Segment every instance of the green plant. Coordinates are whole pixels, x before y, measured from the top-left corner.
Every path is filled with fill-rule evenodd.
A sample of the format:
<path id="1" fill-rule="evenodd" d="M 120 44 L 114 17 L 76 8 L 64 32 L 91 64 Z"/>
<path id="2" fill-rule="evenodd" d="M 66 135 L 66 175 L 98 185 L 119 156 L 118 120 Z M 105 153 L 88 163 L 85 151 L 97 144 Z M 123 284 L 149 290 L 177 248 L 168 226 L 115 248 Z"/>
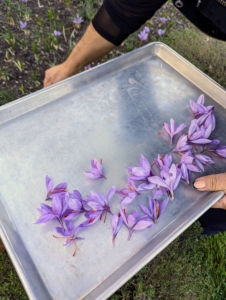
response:
<path id="1" fill-rule="evenodd" d="M 23 71 L 24 67 L 24 63 L 22 61 L 18 60 L 17 61 L 13 60 L 12 61 L 19 70 L 21 73 Z"/>

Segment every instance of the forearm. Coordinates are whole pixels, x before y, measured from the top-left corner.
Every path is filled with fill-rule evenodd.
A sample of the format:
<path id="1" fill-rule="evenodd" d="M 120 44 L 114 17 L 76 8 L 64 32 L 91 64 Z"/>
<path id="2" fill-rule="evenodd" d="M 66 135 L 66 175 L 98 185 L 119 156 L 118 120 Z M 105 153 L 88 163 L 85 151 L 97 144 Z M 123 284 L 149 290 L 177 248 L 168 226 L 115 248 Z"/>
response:
<path id="1" fill-rule="evenodd" d="M 115 46 L 102 37 L 94 28 L 92 24 L 90 24 L 87 29 L 84 35 L 77 45 L 75 47 L 72 52 L 68 58 L 64 63 L 68 73 L 68 76 L 71 76 L 75 74 L 85 66 L 96 60 L 106 54 L 110 52 Z"/>

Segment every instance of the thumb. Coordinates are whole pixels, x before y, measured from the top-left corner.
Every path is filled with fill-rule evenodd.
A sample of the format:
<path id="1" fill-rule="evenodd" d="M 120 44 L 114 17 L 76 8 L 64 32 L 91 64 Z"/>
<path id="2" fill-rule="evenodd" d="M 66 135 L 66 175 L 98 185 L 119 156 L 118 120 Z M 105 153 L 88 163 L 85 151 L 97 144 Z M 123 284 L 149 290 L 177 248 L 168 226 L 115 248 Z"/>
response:
<path id="1" fill-rule="evenodd" d="M 195 188 L 201 191 L 218 191 L 222 190 L 226 192 L 226 173 L 221 173 L 223 174 L 210 175 L 198 178 L 198 180 L 197 178 L 193 184 L 193 185 Z"/>

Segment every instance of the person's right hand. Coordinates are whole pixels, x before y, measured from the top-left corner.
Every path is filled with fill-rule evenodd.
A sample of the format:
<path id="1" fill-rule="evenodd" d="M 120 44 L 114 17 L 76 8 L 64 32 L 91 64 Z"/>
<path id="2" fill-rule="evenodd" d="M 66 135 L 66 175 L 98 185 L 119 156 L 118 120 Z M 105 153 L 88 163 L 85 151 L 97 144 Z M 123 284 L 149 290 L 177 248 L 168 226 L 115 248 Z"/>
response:
<path id="1" fill-rule="evenodd" d="M 212 208 L 218 208 L 225 209 L 226 211 L 226 173 L 221 173 L 223 174 L 218 174 L 205 176 L 203 177 L 197 178 L 193 184 L 194 187 L 200 191 L 224 191 L 225 195 L 212 206 Z"/>
<path id="2" fill-rule="evenodd" d="M 55 66 L 45 71 L 45 77 L 43 82 L 44 86 L 44 88 L 61 81 L 71 76 L 67 67 L 65 63 L 62 63 L 62 64 Z"/>

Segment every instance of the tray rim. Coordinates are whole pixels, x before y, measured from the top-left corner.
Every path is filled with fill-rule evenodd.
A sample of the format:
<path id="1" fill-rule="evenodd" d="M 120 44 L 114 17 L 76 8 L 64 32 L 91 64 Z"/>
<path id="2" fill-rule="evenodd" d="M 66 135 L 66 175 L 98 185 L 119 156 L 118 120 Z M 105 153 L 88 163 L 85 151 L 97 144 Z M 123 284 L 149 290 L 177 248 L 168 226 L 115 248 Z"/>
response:
<path id="1" fill-rule="evenodd" d="M 70 78 L 44 89 L 23 97 L 1 106 L 0 109 L 0 125 L 24 114 L 59 98 L 54 93 L 53 98 L 49 101 L 40 103 L 40 105 L 32 105 L 32 103 L 28 103 L 27 110 L 18 113 L 17 108 L 34 98 L 41 95 L 46 92 L 54 91 L 54 89 L 60 90 L 61 86 L 62 86 L 77 79 L 81 85 L 68 91 L 60 96 L 61 97 L 73 91 L 77 91 L 90 84 L 93 84 L 101 79 L 100 77 L 96 76 L 96 72 L 100 72 L 104 68 L 110 69 L 108 68 L 117 61 L 121 65 L 121 61 L 135 55 L 135 57 L 141 52 L 153 48 L 154 55 L 159 57 L 169 65 L 170 54 L 175 57 L 186 66 L 203 77 L 204 81 L 207 81 L 215 87 L 214 94 L 219 91 L 222 97 L 219 102 L 213 96 L 205 92 L 207 94 L 217 102 L 226 108 L 226 101 L 222 105 L 223 95 L 226 99 L 226 90 L 222 88 L 219 84 L 197 68 L 168 46 L 160 42 L 154 42 L 135 50 L 120 57 L 115 58 L 91 69 L 85 72 L 75 75 Z M 21 264 L 17 253 L 23 251 L 29 256 L 25 247 L 19 248 L 10 238 L 12 235 L 12 231 L 15 227 L 0 198 L 0 206 L 4 207 L 0 211 L 0 236 L 4 244 L 12 262 L 30 300 L 40 299 L 40 297 L 37 298 L 32 287 L 33 284 L 31 280 Z M 114 284 L 114 288 L 109 288 L 96 299 L 106 299 L 119 288 L 154 257 L 149 258 L 145 258 L 139 266 L 140 267 L 135 266 L 131 272 L 130 268 L 130 274 L 126 273 L 121 280 L 120 283 Z M 196 219 L 189 220 L 185 227 L 181 227 L 177 235 L 173 235 L 168 241 L 164 243 L 156 255 L 160 252 L 199 217 L 219 199 L 223 196 L 223 192 L 216 192 L 215 195 L 206 208 L 204 212 L 202 209 Z M 95 294 L 104 283 L 109 280 L 110 276 L 97 287 L 90 291 L 83 299 L 86 300 L 91 299 L 93 292 Z M 43 287 L 43 291 L 45 295 L 46 300 L 51 298 L 46 288 L 38 274 L 37 275 L 37 279 Z M 91 81 L 87 82 L 84 78 L 89 74 L 93 78 L 98 77 L 98 80 Z M 180 71 L 176 70 L 195 85 L 200 88 L 201 87 L 190 80 L 191 74 L 187 74 L 188 78 L 182 73 L 183 69 Z M 127 68 L 134 62 L 132 58 L 125 67 L 121 66 L 120 71 Z M 7 223 L 11 224 L 11 228 L 4 227 L 2 220 Z M 4 111 L 7 115 L 7 118 L 1 121 Z M 110 76 L 116 71 L 112 71 L 107 75 Z M 168 57 L 163 57 L 165 54 L 169 54 Z M 106 73 L 101 76 L 106 78 Z M 198 84 L 202 86 L 204 84 L 199 82 Z M 147 56 L 146 51 L 143 57 Z M 4 216 L 3 215 L 4 209 L 6 212 Z M 18 233 L 17 231 L 18 238 L 20 238 Z"/>

